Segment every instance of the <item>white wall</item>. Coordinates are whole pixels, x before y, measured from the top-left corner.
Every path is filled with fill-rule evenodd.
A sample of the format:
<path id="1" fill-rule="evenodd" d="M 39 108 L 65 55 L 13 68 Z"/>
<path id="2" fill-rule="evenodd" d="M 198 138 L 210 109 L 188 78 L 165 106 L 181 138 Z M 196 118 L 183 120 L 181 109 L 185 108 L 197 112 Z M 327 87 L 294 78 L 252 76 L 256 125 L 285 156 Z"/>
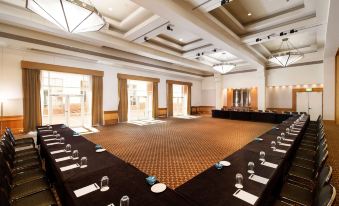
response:
<path id="1" fill-rule="evenodd" d="M 6 96 L 8 100 L 4 106 L 4 115 L 22 115 L 23 111 L 22 98 L 23 98 L 22 89 L 22 84 L 21 61 L 23 60 L 68 66 L 71 66 L 88 69 L 92 69 L 104 71 L 105 75 L 104 76 L 104 111 L 118 110 L 118 86 L 117 73 L 120 73 L 150 77 L 160 78 L 159 89 L 159 107 L 161 108 L 166 107 L 166 80 L 170 80 L 187 81 L 192 82 L 192 106 L 198 106 L 202 105 L 201 100 L 201 77 L 194 78 L 184 75 L 168 74 L 161 72 L 122 68 L 117 66 L 111 66 L 97 63 L 93 61 L 88 61 L 83 59 L 63 56 L 54 54 L 43 53 L 21 49 L 16 49 L 0 47 L 0 95 Z"/>
<path id="2" fill-rule="evenodd" d="M 335 61 L 335 57 L 324 58 L 324 80 L 323 101 L 323 111 L 324 119 L 327 120 L 335 120 L 335 70 L 335 66 L 336 68 Z"/>
<path id="3" fill-rule="evenodd" d="M 267 108 L 292 108 L 292 88 L 283 86 L 284 87 L 271 87 L 267 88 L 266 93 L 266 104 Z"/>
<path id="4" fill-rule="evenodd" d="M 216 104 L 216 85 L 214 77 L 207 77 L 202 80 L 202 89 L 201 94 L 202 92 L 202 98 L 201 100 L 202 106 L 215 106 Z"/>

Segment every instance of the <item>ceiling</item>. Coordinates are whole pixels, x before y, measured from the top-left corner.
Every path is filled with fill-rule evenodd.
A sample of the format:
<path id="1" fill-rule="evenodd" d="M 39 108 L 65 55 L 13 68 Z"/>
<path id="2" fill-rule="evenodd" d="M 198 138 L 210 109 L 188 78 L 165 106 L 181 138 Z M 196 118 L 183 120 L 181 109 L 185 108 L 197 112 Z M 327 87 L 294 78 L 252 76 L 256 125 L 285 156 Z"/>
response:
<path id="1" fill-rule="evenodd" d="M 328 10 L 328 0 L 319 1 L 315 0 L 233 0 L 229 3 L 221 6 L 219 0 L 156 0 L 90 0 L 93 4 L 104 16 L 109 26 L 96 34 L 93 33 L 65 36 L 83 41 L 87 38 L 94 42 L 97 37 L 101 47 L 108 47 L 130 52 L 139 55 L 171 63 L 175 65 L 189 67 L 193 69 L 213 73 L 212 65 L 223 62 L 229 62 L 237 65 L 237 71 L 260 68 L 270 66 L 267 62 L 267 58 L 276 52 L 280 45 L 283 38 L 289 38 L 293 45 L 306 55 L 315 53 L 322 57 L 326 34 Z M 34 18 L 20 19 L 25 23 L 19 24 L 15 19 L 20 17 L 19 13 L 7 12 L 0 9 L 0 23 L 9 23 L 18 26 L 29 23 L 36 26 L 31 28 L 50 33 L 51 29 L 45 29 L 41 26 L 48 23 L 39 19 L 40 17 L 34 14 Z M 22 12 L 22 16 L 26 15 L 25 1 L 0 0 L 1 6 L 20 8 Z M 52 25 L 48 25 L 55 30 L 53 34 L 60 36 L 60 32 Z"/>

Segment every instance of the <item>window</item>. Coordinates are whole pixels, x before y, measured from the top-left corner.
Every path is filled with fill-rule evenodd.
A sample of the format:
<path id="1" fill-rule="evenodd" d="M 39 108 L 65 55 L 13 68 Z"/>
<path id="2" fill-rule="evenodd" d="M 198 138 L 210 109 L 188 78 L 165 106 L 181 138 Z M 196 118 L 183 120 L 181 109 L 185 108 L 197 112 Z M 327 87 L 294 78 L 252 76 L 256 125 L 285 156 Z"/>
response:
<path id="1" fill-rule="evenodd" d="M 187 86 L 185 85 L 181 85 L 173 84 L 173 115 L 176 116 L 187 115 Z"/>

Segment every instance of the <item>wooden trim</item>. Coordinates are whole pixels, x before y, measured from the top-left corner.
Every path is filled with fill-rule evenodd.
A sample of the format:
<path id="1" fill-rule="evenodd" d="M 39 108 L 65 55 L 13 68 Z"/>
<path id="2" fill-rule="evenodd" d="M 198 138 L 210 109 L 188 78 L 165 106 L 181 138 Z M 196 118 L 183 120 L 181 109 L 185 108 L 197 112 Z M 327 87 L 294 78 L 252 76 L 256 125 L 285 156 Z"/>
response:
<path id="1" fill-rule="evenodd" d="M 295 111 L 296 111 L 297 96 L 297 92 L 307 92 L 306 89 L 307 88 L 293 88 L 292 91 L 292 110 Z M 312 88 L 312 92 L 322 92 L 322 114 L 323 112 L 323 88 Z"/>
<path id="2" fill-rule="evenodd" d="M 0 117 L 0 122 L 2 122 L 3 130 L 7 127 L 11 128 L 12 132 L 15 134 L 23 133 L 23 116 L 21 115 L 18 115 L 14 116 L 5 116 L 1 119 Z M 0 131 L 1 134 L 6 131 Z"/>
<path id="3" fill-rule="evenodd" d="M 192 106 L 191 109 L 191 113 L 192 115 L 201 114 L 211 114 L 213 109 L 215 109 L 215 106 Z"/>
<path id="4" fill-rule="evenodd" d="M 50 64 L 41 63 L 28 61 L 21 61 L 21 65 L 22 69 L 33 69 L 42 70 L 59 72 L 70 73 L 80 74 L 96 76 L 104 76 L 104 72 L 102 71 L 86 69 L 74 67 L 65 66 Z"/>
<path id="5" fill-rule="evenodd" d="M 326 124 L 332 124 L 332 125 L 336 124 L 336 121 L 334 120 L 324 120 L 322 121 Z"/>
<path id="6" fill-rule="evenodd" d="M 338 49 L 335 59 L 335 89 L 334 87 L 335 93 L 335 111 L 334 116 L 335 114 L 335 120 L 336 124 L 339 124 L 339 96 L 338 92 L 339 86 L 339 76 L 338 78 L 339 74 L 339 51 Z"/>
<path id="7" fill-rule="evenodd" d="M 160 79 L 158 78 L 145 77 L 141 76 L 131 75 L 118 73 L 117 75 L 118 79 L 122 79 L 137 80 L 143 81 L 156 82 L 160 82 Z"/>
<path id="8" fill-rule="evenodd" d="M 191 82 L 187 82 L 172 80 L 167 80 L 166 83 L 169 84 L 174 84 L 183 85 L 192 86 L 192 83 Z"/>
<path id="9" fill-rule="evenodd" d="M 274 111 L 281 112 L 296 112 L 291 108 L 266 108 L 266 110 Z"/>
<path id="10" fill-rule="evenodd" d="M 158 108 L 158 118 L 167 118 L 167 108 Z"/>
<path id="11" fill-rule="evenodd" d="M 104 125 L 113 125 L 118 123 L 118 111 L 104 111 Z"/>

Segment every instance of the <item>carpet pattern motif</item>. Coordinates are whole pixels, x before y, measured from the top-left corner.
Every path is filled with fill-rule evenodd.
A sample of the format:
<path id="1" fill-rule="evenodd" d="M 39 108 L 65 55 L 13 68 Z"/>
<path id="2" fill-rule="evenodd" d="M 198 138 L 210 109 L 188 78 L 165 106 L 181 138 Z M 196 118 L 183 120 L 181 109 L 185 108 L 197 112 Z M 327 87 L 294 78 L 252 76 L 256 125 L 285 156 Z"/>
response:
<path id="1" fill-rule="evenodd" d="M 139 126 L 126 123 L 98 128 L 101 132 L 84 135 L 89 140 L 97 144 L 100 144 L 110 152 L 115 155 L 138 168 L 147 174 L 155 176 L 169 187 L 174 189 L 208 168 L 215 163 L 235 152 L 256 137 L 270 129 L 273 125 L 271 124 L 229 120 L 217 119 L 206 117 L 188 120 L 175 118 L 165 119 L 166 123 L 144 126 Z"/>

